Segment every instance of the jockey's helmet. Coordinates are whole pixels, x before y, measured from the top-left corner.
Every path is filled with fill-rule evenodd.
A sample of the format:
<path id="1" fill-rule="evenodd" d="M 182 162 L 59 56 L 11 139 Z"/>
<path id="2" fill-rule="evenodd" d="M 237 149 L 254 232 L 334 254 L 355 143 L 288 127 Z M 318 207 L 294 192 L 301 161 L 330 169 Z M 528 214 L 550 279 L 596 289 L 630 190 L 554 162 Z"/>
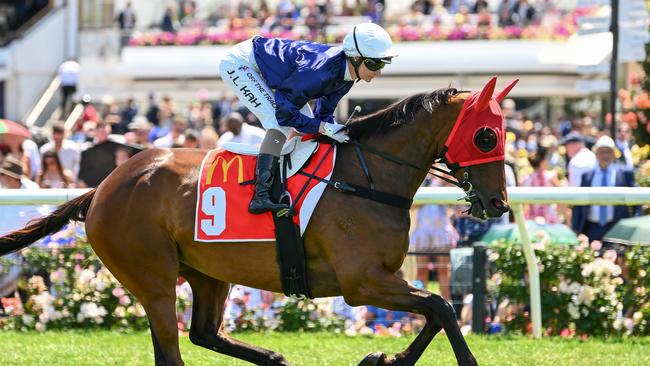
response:
<path id="1" fill-rule="evenodd" d="M 392 58 L 398 56 L 393 48 L 392 41 L 389 34 L 380 26 L 374 23 L 366 22 L 355 26 L 345 37 L 343 41 L 343 47 L 345 54 L 349 57 L 358 57 L 381 60 L 385 63 L 390 63 Z"/>

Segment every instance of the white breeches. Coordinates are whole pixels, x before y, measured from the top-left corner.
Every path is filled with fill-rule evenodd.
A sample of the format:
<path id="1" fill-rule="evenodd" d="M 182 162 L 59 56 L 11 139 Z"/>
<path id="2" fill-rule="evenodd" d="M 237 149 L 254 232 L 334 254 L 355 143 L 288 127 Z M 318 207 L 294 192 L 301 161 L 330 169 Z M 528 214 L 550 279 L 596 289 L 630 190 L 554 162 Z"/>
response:
<path id="1" fill-rule="evenodd" d="M 237 96 L 242 104 L 255 114 L 265 129 L 276 129 L 282 131 L 287 137 L 291 132 L 293 127 L 280 126 L 276 118 L 276 105 L 274 95 L 274 91 L 270 89 L 260 74 L 260 71 L 254 59 L 252 39 L 249 39 L 234 46 L 228 52 L 221 61 L 219 65 L 219 73 L 224 82 Z M 303 114 L 313 118 L 314 116 L 308 103 L 299 111 Z"/>

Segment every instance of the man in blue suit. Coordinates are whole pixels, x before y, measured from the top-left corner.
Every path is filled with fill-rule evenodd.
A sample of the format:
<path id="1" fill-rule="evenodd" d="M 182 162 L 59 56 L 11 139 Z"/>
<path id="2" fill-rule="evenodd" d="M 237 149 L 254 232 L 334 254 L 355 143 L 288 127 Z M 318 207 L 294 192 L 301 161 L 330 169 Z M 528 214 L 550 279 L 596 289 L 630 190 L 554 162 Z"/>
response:
<path id="1" fill-rule="evenodd" d="M 633 171 L 617 168 L 615 161 L 615 142 L 608 136 L 602 136 L 594 146 L 597 159 L 597 163 L 593 170 L 582 174 L 581 187 L 632 187 L 636 185 Z M 631 207 L 625 206 L 597 206 L 577 206 L 573 207 L 572 224 L 574 231 L 584 234 L 591 240 L 601 240 L 606 232 L 613 227 L 615 223 L 622 219 L 642 214 L 640 206 Z"/>

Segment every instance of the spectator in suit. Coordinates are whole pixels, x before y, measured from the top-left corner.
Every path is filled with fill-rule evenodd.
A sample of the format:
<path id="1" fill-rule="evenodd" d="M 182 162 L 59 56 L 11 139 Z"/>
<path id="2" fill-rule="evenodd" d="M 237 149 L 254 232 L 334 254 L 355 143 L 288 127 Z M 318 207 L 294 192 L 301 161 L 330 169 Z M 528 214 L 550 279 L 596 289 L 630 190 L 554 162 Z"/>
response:
<path id="1" fill-rule="evenodd" d="M 138 114 L 138 108 L 133 97 L 129 97 L 126 102 L 125 106 L 119 111 L 121 118 L 119 124 L 113 125 L 113 133 L 122 134 L 126 133 L 128 130 L 128 126 Z"/>
<path id="2" fill-rule="evenodd" d="M 176 33 L 177 24 L 178 22 L 176 18 L 175 9 L 173 5 L 169 5 L 166 9 L 161 23 L 161 30 L 165 32 Z"/>
<path id="3" fill-rule="evenodd" d="M 127 2 L 127 3 L 125 8 L 121 11 L 119 13 L 116 20 L 119 26 L 120 30 L 132 30 L 135 28 L 136 20 L 136 16 L 131 6 L 131 1 Z"/>
<path id="4" fill-rule="evenodd" d="M 479 14 L 477 13 L 481 13 L 481 11 L 485 10 L 489 11 L 489 4 L 487 0 L 477 0 L 472 7 L 472 13 Z"/>
<path id="5" fill-rule="evenodd" d="M 131 2 L 129 1 L 124 9 L 120 11 L 116 19 L 120 29 L 120 39 L 121 47 L 127 46 L 131 33 L 134 29 L 136 24 L 136 16 L 131 6 Z"/>
<path id="6" fill-rule="evenodd" d="M 530 4 L 528 0 L 518 0 L 513 7 L 511 12 L 513 21 L 520 26 L 528 26 L 534 19 L 536 12 L 534 6 Z"/>
<path id="7" fill-rule="evenodd" d="M 148 96 L 149 102 L 149 106 L 145 116 L 149 122 L 151 122 L 154 126 L 158 126 L 159 124 L 159 113 L 160 109 L 157 102 L 155 98 L 155 94 L 151 91 Z"/>
<path id="8" fill-rule="evenodd" d="M 630 149 L 631 145 L 631 138 L 632 132 L 630 126 L 625 122 L 621 122 L 617 128 L 616 142 L 616 146 L 621 153 L 619 158 L 617 160 L 617 167 L 626 168 L 624 169 L 633 170 L 634 168 L 633 157 Z"/>
<path id="9" fill-rule="evenodd" d="M 614 164 L 615 158 L 615 142 L 608 136 L 601 136 L 594 146 L 598 163 L 594 169 L 583 174 L 580 186 L 585 187 L 631 187 L 635 186 L 634 173 L 628 170 L 619 168 Z M 575 206 L 573 209 L 572 222 L 574 231 L 584 234 L 591 240 L 601 240 L 606 232 L 613 227 L 615 223 L 624 218 L 640 215 L 641 211 L 639 206 L 634 207 L 622 206 Z"/>

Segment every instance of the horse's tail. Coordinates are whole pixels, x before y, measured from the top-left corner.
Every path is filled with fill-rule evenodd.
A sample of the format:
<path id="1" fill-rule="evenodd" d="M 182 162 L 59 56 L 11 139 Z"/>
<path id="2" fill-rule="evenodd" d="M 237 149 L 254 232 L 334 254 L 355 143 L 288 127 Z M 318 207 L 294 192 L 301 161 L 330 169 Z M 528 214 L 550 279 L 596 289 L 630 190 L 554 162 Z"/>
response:
<path id="1" fill-rule="evenodd" d="M 72 200 L 61 205 L 51 215 L 30 221 L 24 228 L 10 233 L 4 236 L 0 237 L 0 256 L 8 254 L 29 246 L 37 240 L 47 235 L 58 231 L 71 220 L 80 221 L 84 221 L 96 190 L 96 188 Z"/>

